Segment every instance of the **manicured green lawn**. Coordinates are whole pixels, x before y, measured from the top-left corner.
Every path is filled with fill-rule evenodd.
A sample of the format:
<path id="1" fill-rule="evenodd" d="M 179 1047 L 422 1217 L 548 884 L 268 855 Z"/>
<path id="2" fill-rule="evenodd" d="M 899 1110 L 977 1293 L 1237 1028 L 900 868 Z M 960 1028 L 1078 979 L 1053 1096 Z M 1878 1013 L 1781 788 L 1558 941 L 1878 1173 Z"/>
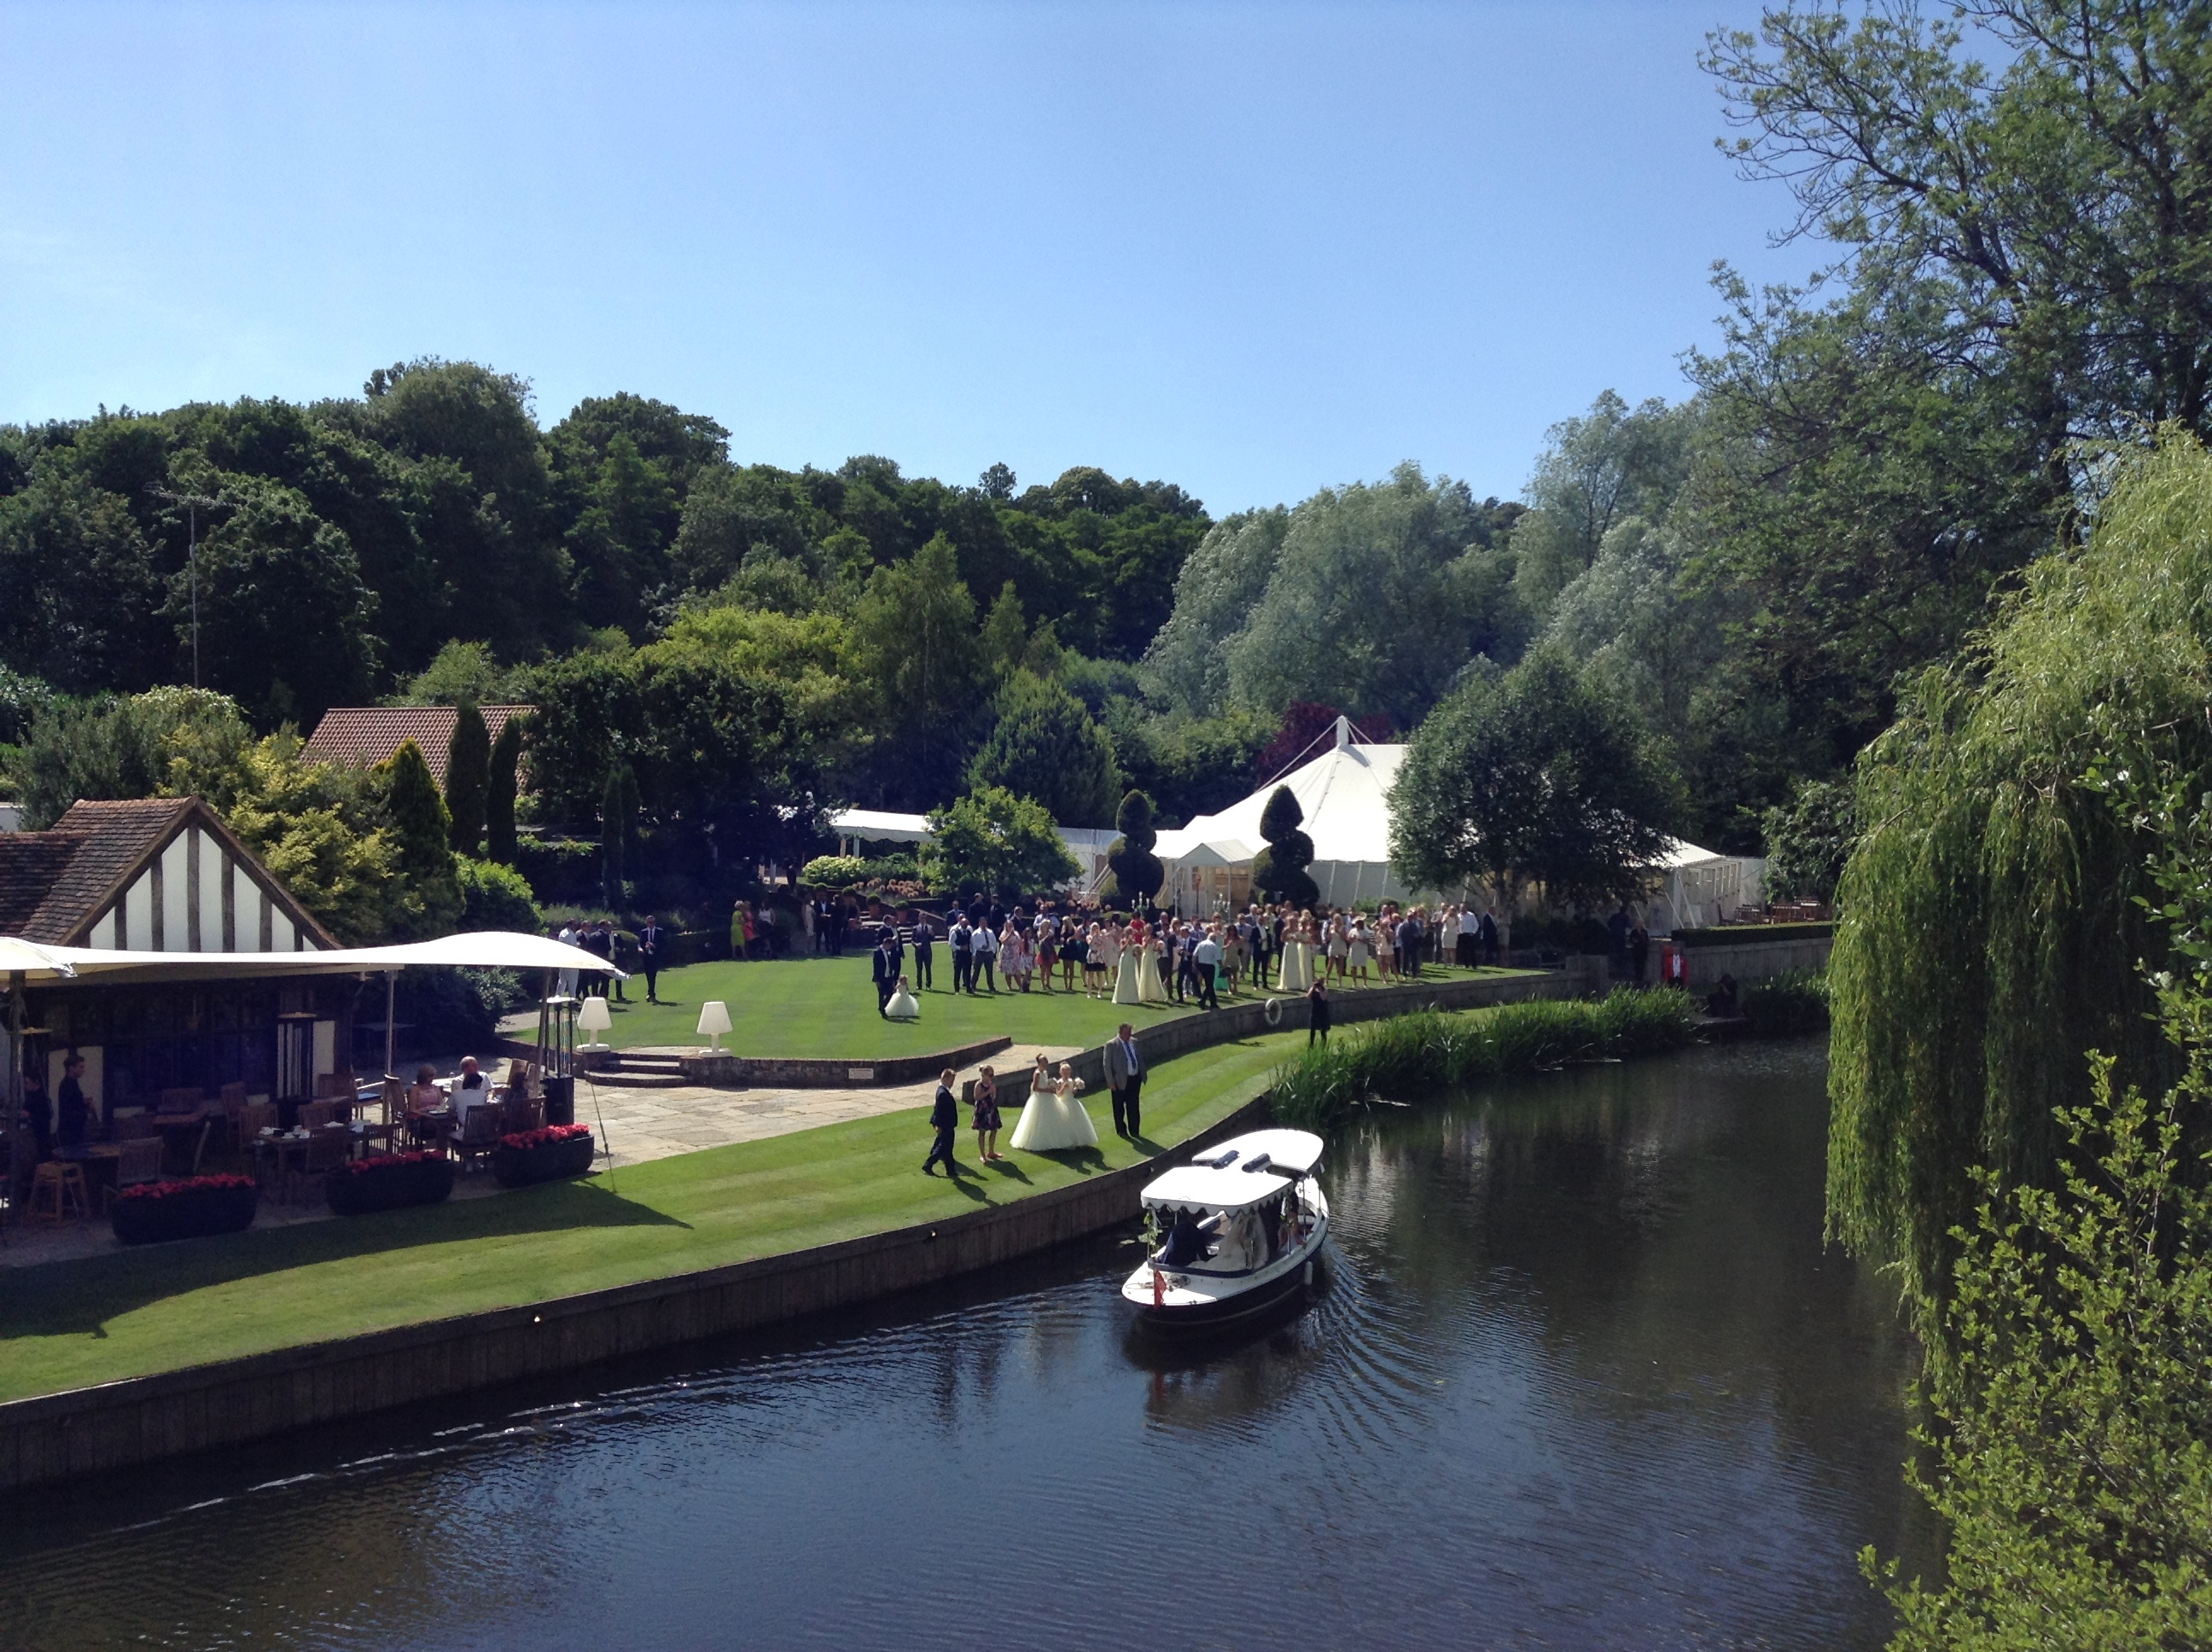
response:
<path id="1" fill-rule="evenodd" d="M 1051 1155 L 1013 1153 L 1012 1164 L 983 1168 L 963 1132 L 961 1179 L 924 1178 L 918 1169 L 930 1142 L 924 1108 L 636 1165 L 589 1180 L 433 1207 L 159 1246 L 36 1267 L 0 1269 L 0 1399 L 11 1399 L 711 1267 L 930 1220 L 1055 1188 L 1146 1157 L 1102 1125 L 1099 1149 Z M 1256 1095 L 1297 1035 L 1285 1034 L 1198 1051 L 1161 1066 L 1145 1090 L 1145 1120 L 1152 1151 L 1182 1141 Z M 831 981 L 850 964 L 738 966 L 753 980 L 809 975 Z M 1094 1120 L 1109 1118 L 1103 1095 L 1091 1101 Z"/>
<path id="2" fill-rule="evenodd" d="M 724 1047 L 746 1055 L 836 1058 L 927 1054 L 1003 1035 L 1019 1042 L 1091 1047 L 1106 1041 L 1125 1018 L 1139 1027 L 1189 1011 L 1174 1007 L 1126 1007 L 1058 990 L 955 995 L 950 992 L 951 967 L 946 948 L 937 948 L 936 989 L 917 992 L 922 1011 L 919 1023 L 889 1023 L 878 1015 L 868 957 L 699 964 L 663 974 L 659 983 L 666 1007 L 646 1006 L 641 977 L 626 984 L 631 1004 L 611 1005 L 615 1025 L 607 1041 L 618 1048 L 702 1044 L 696 1028 L 701 1002 L 719 998 L 728 1005 L 734 1029 Z M 1425 977 L 1431 981 L 1510 971 L 1471 972 L 1431 966 Z"/>

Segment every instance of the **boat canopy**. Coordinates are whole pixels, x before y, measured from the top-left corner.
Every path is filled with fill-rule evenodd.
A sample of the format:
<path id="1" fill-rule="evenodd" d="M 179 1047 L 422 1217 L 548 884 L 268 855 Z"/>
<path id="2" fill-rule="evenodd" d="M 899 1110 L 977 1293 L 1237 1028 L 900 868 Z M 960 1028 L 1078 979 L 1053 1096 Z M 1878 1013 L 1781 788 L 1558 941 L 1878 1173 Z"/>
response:
<path id="1" fill-rule="evenodd" d="M 1232 1168 L 1223 1169 L 1193 1164 L 1173 1168 L 1146 1186 L 1142 1193 L 1143 1203 L 1151 1207 L 1203 1209 L 1215 1212 L 1241 1209 L 1279 1197 L 1292 1185 L 1287 1179 L 1267 1173 L 1250 1174 Z"/>
<path id="2" fill-rule="evenodd" d="M 1207 1151 L 1193 1157 L 1193 1165 L 1242 1169 L 1264 1160 L 1262 1168 L 1294 1177 L 1310 1175 L 1321 1160 L 1326 1145 L 1321 1137 L 1308 1132 L 1283 1128 L 1270 1128 L 1248 1133 L 1221 1143 Z"/>

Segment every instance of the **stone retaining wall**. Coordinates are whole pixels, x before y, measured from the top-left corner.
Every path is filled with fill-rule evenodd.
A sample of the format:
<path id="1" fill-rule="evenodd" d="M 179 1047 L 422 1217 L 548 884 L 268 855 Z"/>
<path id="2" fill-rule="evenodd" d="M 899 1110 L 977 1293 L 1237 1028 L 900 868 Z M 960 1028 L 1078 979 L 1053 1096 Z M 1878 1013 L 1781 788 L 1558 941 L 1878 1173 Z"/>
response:
<path id="1" fill-rule="evenodd" d="M 850 1306 L 1045 1250 L 1130 1219 L 1139 1212 L 1140 1190 L 1170 1160 L 1164 1156 L 1079 1184 L 939 1222 L 659 1280 L 0 1404 L 0 1490 L 49 1482 L 200 1451 Z M 1540 998 L 1576 998 L 1604 989 L 1602 958 L 1543 975 L 1464 979 L 1350 993 L 1333 1001 L 1340 1026 L 1430 1006 L 1455 1009 Z M 1270 1030 L 1262 1001 L 1157 1023 L 1137 1034 L 1149 1065 L 1187 1051 Z M 1264 1121 L 1264 1097 L 1175 1150 L 1184 1156 Z M 1091 1089 L 1103 1088 L 1103 1054 L 1093 1049 L 1074 1060 Z M 1277 1028 L 1304 1026 L 1308 1006 L 1301 996 L 1282 999 Z M 941 1054 L 921 1059 L 931 1073 L 956 1061 Z"/>
<path id="2" fill-rule="evenodd" d="M 1832 936 L 1795 937 L 1775 940 L 1758 939 L 1756 928 L 1747 930 L 1745 941 L 1717 944 L 1703 944 L 1686 949 L 1688 989 L 1697 994 L 1714 988 L 1723 974 L 1732 975 L 1740 985 L 1788 973 L 1820 971 L 1826 968 L 1833 944 Z"/>
<path id="3" fill-rule="evenodd" d="M 717 1088 L 842 1089 L 858 1084 L 897 1085 L 935 1078 L 945 1067 L 962 1068 L 1011 1046 L 1012 1037 L 1002 1036 L 946 1050 L 898 1057 L 832 1059 L 749 1057 L 729 1053 L 714 1055 L 695 1050 L 637 1050 L 635 1055 L 673 1056 L 686 1082 Z M 623 1072 L 623 1051 L 578 1051 L 578 1069 L 592 1073 Z M 497 1054 L 535 1061 L 536 1044 L 502 1037 L 495 1043 Z"/>
<path id="4" fill-rule="evenodd" d="M 860 1303 L 1054 1248 L 1135 1217 L 1142 1187 L 1164 1167 L 1158 1158 L 1066 1187 L 925 1224 L 698 1272 L 33 1398 L 0 1404 L 0 1490 L 58 1480 L 239 1443 L 412 1403 L 545 1375 Z M 1253 1102 L 1176 1151 L 1187 1154 L 1265 1122 L 1265 1100 Z"/>

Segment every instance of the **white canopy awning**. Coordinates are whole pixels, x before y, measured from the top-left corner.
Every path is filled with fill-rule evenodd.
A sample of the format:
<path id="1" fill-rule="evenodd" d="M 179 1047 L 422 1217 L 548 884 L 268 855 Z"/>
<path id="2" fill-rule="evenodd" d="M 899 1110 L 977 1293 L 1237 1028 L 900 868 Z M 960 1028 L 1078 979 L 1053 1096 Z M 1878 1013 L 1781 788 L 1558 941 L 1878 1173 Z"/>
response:
<path id="1" fill-rule="evenodd" d="M 450 965 L 531 970 L 573 970 L 627 976 L 592 954 L 549 938 L 510 932 L 489 931 L 459 933 L 427 941 L 386 946 L 279 953 L 167 952 L 46 946 L 0 936 L 0 973 L 20 972 L 27 983 L 64 979 L 134 981 L 390 973 L 411 966 Z"/>
<path id="2" fill-rule="evenodd" d="M 1291 1185 L 1288 1180 L 1267 1172 L 1249 1173 L 1236 1168 L 1212 1169 L 1196 1163 L 1171 1169 L 1146 1187 L 1141 1196 L 1146 1206 L 1200 1208 L 1213 1211 L 1240 1209 L 1279 1196 Z"/>
<path id="3" fill-rule="evenodd" d="M 871 841 L 918 843 L 927 842 L 933 838 L 927 815 L 879 811 L 853 809 L 832 816 L 829 823 L 831 831 L 842 837 Z"/>

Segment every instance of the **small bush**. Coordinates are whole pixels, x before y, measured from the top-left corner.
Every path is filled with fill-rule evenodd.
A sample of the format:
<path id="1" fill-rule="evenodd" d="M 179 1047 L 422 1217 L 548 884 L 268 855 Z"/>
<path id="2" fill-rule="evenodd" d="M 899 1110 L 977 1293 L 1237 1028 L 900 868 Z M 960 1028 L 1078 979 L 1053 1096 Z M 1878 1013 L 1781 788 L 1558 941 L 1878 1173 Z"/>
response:
<path id="1" fill-rule="evenodd" d="M 1753 1036 L 1765 1038 L 1790 1036 L 1824 1030 L 1829 1026 L 1828 983 L 1825 972 L 1791 971 L 1745 985 L 1739 993 L 1739 1007 Z"/>
<path id="2" fill-rule="evenodd" d="M 1270 1079 L 1271 1105 L 1283 1122 L 1316 1127 L 1331 1123 L 1368 1096 L 1401 1097 L 1580 1060 L 1656 1054 L 1684 1047 L 1693 1036 L 1693 1009 L 1689 997 L 1681 992 L 1619 990 L 1602 1000 L 1531 1000 L 1472 1017 L 1449 1017 L 1431 1011 L 1393 1017 L 1354 1030 L 1328 1045 L 1312 1045 L 1276 1071 Z"/>
<path id="3" fill-rule="evenodd" d="M 455 867 L 464 903 L 461 929 L 467 931 L 501 930 L 535 934 L 542 928 L 544 921 L 528 880 L 514 868 L 492 861 L 456 856 Z"/>

